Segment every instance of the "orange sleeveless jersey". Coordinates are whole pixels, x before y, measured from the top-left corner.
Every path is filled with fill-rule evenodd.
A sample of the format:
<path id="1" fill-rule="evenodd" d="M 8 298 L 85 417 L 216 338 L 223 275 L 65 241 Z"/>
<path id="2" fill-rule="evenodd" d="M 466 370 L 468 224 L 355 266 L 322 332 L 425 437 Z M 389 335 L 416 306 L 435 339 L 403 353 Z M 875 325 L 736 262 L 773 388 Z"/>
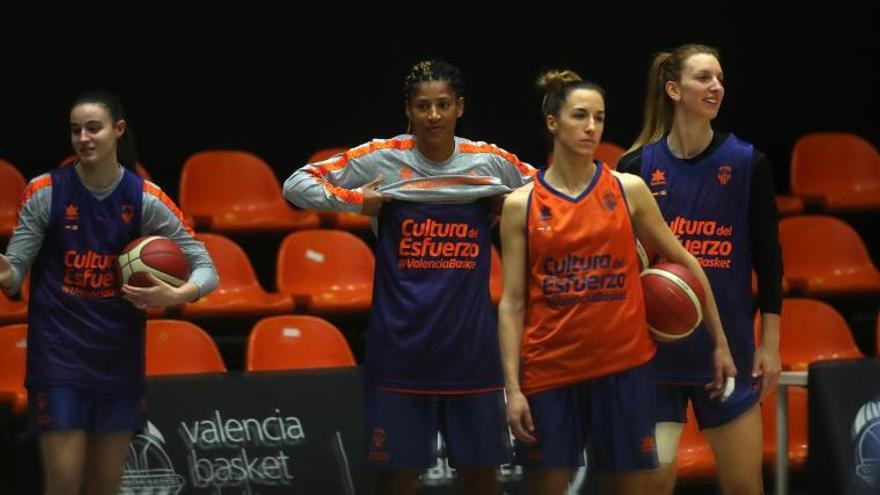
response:
<path id="1" fill-rule="evenodd" d="M 522 346 L 522 390 L 528 395 L 633 368 L 650 360 L 657 349 L 648 334 L 632 224 L 621 185 L 603 163 L 587 188 L 578 198 L 571 198 L 555 190 L 544 181 L 543 171 L 538 177 L 529 198 L 527 216 L 529 292 Z"/>

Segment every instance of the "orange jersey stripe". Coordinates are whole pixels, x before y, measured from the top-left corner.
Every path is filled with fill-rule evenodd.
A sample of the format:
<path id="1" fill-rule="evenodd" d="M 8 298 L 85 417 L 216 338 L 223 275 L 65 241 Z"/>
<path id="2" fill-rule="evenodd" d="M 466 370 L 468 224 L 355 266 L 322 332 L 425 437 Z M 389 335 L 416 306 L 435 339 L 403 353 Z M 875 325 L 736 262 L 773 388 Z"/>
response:
<path id="1" fill-rule="evenodd" d="M 46 176 L 30 182 L 22 194 L 17 208 L 17 212 L 14 225 L 17 227 L 21 212 L 24 206 L 33 195 L 39 190 L 52 185 L 52 181 L 51 176 L 47 174 Z"/>
<path id="2" fill-rule="evenodd" d="M 536 170 L 528 167 L 513 154 L 503 150 L 494 145 L 488 144 L 477 145 L 465 143 L 460 146 L 459 150 L 463 153 L 488 153 L 497 155 L 502 157 L 517 167 L 520 173 L 526 176 L 531 176 L 535 174 Z"/>
<path id="3" fill-rule="evenodd" d="M 144 192 L 153 196 L 160 200 L 178 219 L 183 225 L 186 230 L 190 235 L 194 235 L 194 232 L 186 220 L 182 212 L 166 194 L 156 185 L 144 179 Z"/>
<path id="4" fill-rule="evenodd" d="M 322 184 L 329 193 L 348 203 L 357 204 L 363 204 L 363 194 L 359 192 L 350 190 L 331 184 L 324 179 L 328 173 L 344 168 L 350 160 L 358 158 L 382 149 L 397 149 L 401 150 L 412 149 L 415 145 L 415 139 L 392 139 L 373 142 L 348 150 L 336 159 L 331 159 L 314 166 L 308 172 L 318 183 Z"/>

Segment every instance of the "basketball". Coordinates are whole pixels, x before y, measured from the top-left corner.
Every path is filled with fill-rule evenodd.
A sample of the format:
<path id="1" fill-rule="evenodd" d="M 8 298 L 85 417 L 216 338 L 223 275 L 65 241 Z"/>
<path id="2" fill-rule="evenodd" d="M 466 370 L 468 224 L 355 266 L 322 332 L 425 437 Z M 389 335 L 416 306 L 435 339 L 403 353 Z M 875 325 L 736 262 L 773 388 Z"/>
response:
<path id="1" fill-rule="evenodd" d="M 117 259 L 120 284 L 127 284 L 139 287 L 147 287 L 153 285 L 146 274 L 148 273 L 173 286 L 178 287 L 186 283 L 189 277 L 190 270 L 187 258 L 176 244 L 169 239 L 157 235 L 135 239 L 127 245 Z"/>
<path id="2" fill-rule="evenodd" d="M 651 266 L 656 260 L 657 256 L 655 252 L 648 248 L 636 237 L 636 250 L 639 263 L 639 269 L 640 273 L 645 269 Z"/>
<path id="3" fill-rule="evenodd" d="M 643 270 L 641 276 L 648 326 L 654 340 L 667 342 L 680 340 L 690 335 L 702 321 L 702 305 L 706 298 L 697 278 L 685 267 L 674 263 L 663 262 Z"/>

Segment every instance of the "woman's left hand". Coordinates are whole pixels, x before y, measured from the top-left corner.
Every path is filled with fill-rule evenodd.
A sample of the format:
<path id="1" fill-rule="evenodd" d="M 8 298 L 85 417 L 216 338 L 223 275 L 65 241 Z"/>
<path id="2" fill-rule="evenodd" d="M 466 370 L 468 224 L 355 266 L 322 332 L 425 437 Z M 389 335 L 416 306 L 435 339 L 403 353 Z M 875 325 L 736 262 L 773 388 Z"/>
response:
<path id="1" fill-rule="evenodd" d="M 192 294 L 193 288 L 198 294 L 198 288 L 193 284 L 188 282 L 180 287 L 175 287 L 148 273 L 147 275 L 154 285 L 147 287 L 138 287 L 126 284 L 122 286 L 123 297 L 139 309 L 144 309 L 152 307 L 164 307 L 178 305 L 188 302 L 194 298 Z"/>
<path id="2" fill-rule="evenodd" d="M 780 354 L 778 350 L 767 349 L 762 345 L 756 349 L 752 374 L 753 379 L 762 376 L 762 388 L 761 397 L 764 398 L 767 394 L 776 390 L 781 371 L 781 363 Z"/>
<path id="3" fill-rule="evenodd" d="M 736 377 L 737 371 L 727 343 L 724 342 L 716 346 L 713 357 L 715 378 L 712 383 L 706 385 L 706 389 L 709 390 L 709 397 L 713 398 L 721 396 L 724 392 L 727 380 L 727 378 Z"/>

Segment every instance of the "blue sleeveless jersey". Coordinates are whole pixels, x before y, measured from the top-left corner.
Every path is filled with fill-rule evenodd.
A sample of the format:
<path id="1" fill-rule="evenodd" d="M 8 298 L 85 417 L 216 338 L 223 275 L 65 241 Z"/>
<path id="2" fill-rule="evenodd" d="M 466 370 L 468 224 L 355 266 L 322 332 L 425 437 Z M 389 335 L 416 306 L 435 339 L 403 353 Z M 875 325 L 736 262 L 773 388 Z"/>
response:
<path id="1" fill-rule="evenodd" d="M 51 209 L 45 238 L 31 270 L 31 293 L 29 303 L 29 322 L 26 385 L 31 386 L 65 386 L 94 391 L 141 390 L 143 386 L 145 314 L 121 297 L 116 271 L 116 257 L 127 244 L 140 235 L 143 191 L 143 179 L 127 170 L 114 191 L 101 201 L 84 187 L 72 165 L 51 171 L 52 189 Z"/>
<path id="2" fill-rule="evenodd" d="M 378 220 L 375 279 L 365 367 L 367 379 L 372 385 L 405 391 L 451 393 L 501 388 L 502 382 L 496 317 L 489 293 L 491 253 L 490 216 L 487 206 L 482 202 L 455 204 L 414 203 L 394 200 L 384 205 Z"/>
<path id="3" fill-rule="evenodd" d="M 710 282 L 717 304 L 721 320 L 738 372 L 738 380 L 750 380 L 754 351 L 753 316 L 754 310 L 751 291 L 751 253 L 748 225 L 748 210 L 753 146 L 730 134 L 715 151 L 695 162 L 685 163 L 672 154 L 665 139 L 642 147 L 641 175 L 649 186 L 667 223 L 685 248 L 699 260 Z M 692 336 L 680 342 L 659 344 L 655 361 L 660 381 L 668 383 L 705 383 L 712 380 L 713 372 L 713 344 L 705 325 L 701 325 Z"/>

